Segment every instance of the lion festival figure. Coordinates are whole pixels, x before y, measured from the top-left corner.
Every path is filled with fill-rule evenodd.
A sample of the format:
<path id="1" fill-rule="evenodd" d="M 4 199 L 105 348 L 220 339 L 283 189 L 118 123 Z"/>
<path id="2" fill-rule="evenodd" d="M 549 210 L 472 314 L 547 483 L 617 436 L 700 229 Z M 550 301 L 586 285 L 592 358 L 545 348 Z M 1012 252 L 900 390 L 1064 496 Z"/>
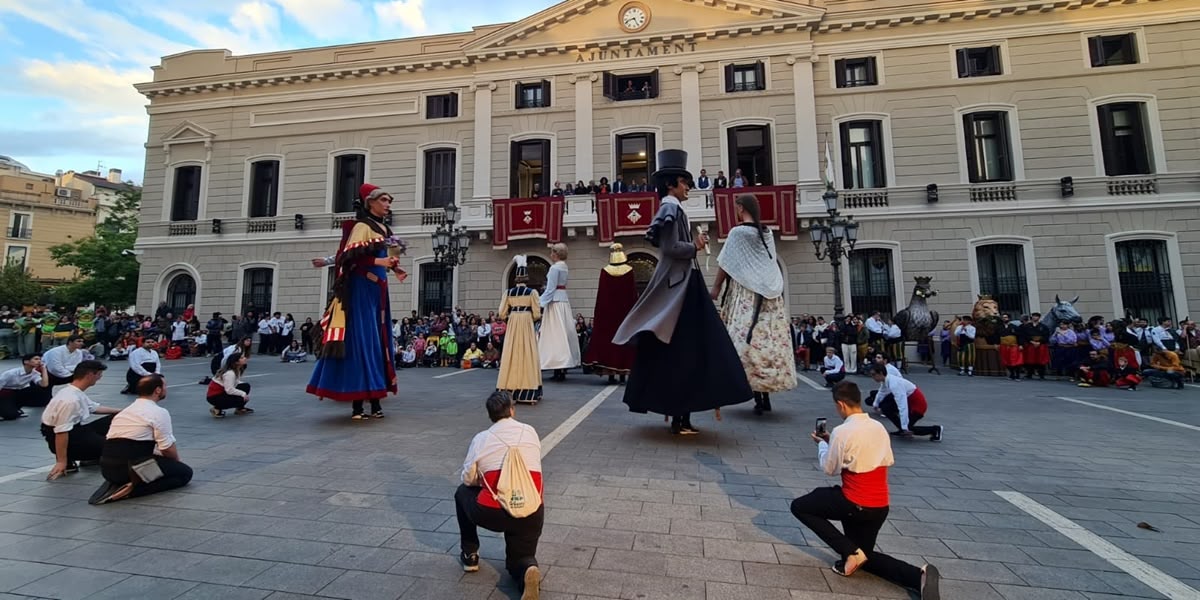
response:
<path id="1" fill-rule="evenodd" d="M 930 338 L 932 331 L 939 321 L 939 313 L 928 308 L 927 299 L 937 295 L 937 291 L 931 288 L 930 283 L 933 277 L 917 276 L 912 296 L 909 305 L 895 315 L 895 323 L 900 327 L 902 334 L 902 348 L 910 341 L 915 342 L 919 345 L 923 343 L 930 344 L 929 361 L 929 373 L 940 373 L 933 358 L 932 345 Z M 902 365 L 908 362 L 903 360 Z"/>
<path id="2" fill-rule="evenodd" d="M 998 347 L 999 337 L 1003 329 L 998 302 L 987 294 L 979 294 L 971 314 L 976 331 L 974 370 L 978 375 L 997 376 L 1003 373 L 999 360 Z M 959 339 L 952 335 L 953 356 L 958 356 Z M 955 331 L 962 321 L 956 317 L 951 324 L 951 331 Z"/>

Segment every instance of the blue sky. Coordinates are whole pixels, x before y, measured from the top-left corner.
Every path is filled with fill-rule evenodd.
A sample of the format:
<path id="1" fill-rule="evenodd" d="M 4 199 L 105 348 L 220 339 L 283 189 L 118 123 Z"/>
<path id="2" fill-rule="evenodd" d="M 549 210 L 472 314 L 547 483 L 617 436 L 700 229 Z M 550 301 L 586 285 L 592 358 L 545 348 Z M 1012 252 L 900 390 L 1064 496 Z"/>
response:
<path id="1" fill-rule="evenodd" d="M 10 155 L 39 172 L 54 173 L 57 169 L 81 171 L 98 167 L 123 169 L 125 178 L 141 182 L 147 124 L 144 99 L 131 86 L 150 79 L 150 68 L 161 56 L 198 48 L 223 48 L 241 54 L 470 30 L 472 26 L 515 21 L 557 3 L 551 0 L 0 0 L 0 71 L 4 85 L 0 86 L 0 154 Z"/>

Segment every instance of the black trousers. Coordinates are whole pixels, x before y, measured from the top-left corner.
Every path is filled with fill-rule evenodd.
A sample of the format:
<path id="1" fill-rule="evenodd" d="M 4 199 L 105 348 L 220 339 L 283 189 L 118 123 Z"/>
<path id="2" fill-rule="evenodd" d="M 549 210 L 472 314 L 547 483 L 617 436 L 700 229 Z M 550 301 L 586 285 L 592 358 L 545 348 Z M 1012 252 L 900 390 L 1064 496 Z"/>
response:
<path id="1" fill-rule="evenodd" d="M 477 527 L 504 534 L 505 542 L 506 568 L 512 578 L 522 585 L 525 571 L 530 567 L 538 565 L 535 555 L 539 538 L 543 529 L 545 506 L 540 507 L 536 512 L 524 518 L 514 518 L 501 509 L 480 506 L 476 500 L 481 488 L 460 485 L 455 492 L 456 513 L 459 526 L 462 552 L 469 555 L 478 552 L 480 545 Z"/>
<path id="2" fill-rule="evenodd" d="M 135 482 L 133 490 L 129 497 L 137 497 L 149 495 L 183 487 L 189 483 L 193 475 L 193 470 L 187 465 L 182 462 L 160 456 L 153 456 L 164 476 L 150 483 Z M 100 465 L 102 475 L 106 481 L 119 485 L 123 485 L 131 481 L 129 463 L 124 460 L 110 460 L 102 456 Z"/>
<path id="3" fill-rule="evenodd" d="M 230 394 L 224 393 L 218 396 L 211 396 L 207 398 L 208 403 L 219 410 L 238 409 L 244 408 L 247 402 L 246 398 Z M 251 387 L 249 383 L 240 383 L 236 387 L 240 390 L 249 394 Z"/>
<path id="4" fill-rule="evenodd" d="M 98 460 L 101 456 L 104 443 L 114 415 L 107 415 L 89 423 L 77 425 L 68 433 L 68 447 L 67 460 L 73 462 Z M 53 427 L 42 424 L 41 431 L 44 438 L 52 455 L 57 456 L 56 437 Z"/>
<path id="5" fill-rule="evenodd" d="M 888 394 L 880 403 L 880 409 L 883 415 L 891 421 L 898 430 L 903 430 L 899 416 L 899 408 L 892 395 Z M 918 413 L 909 409 L 909 429 L 914 435 L 919 436 L 933 435 L 936 431 L 936 426 L 919 426 L 915 424 L 924 417 L 923 413 Z"/>
<path id="6" fill-rule="evenodd" d="M 867 555 L 867 561 L 862 567 L 868 572 L 906 588 L 919 590 L 921 583 L 921 569 L 875 550 L 877 536 L 888 515 L 889 507 L 867 508 L 858 506 L 846 499 L 840 486 L 817 489 L 792 501 L 791 513 L 843 558 L 850 556 L 860 549 Z M 832 524 L 831 520 L 841 521 L 844 532 L 840 531 Z"/>
<path id="7" fill-rule="evenodd" d="M 207 338 L 207 348 L 206 350 L 209 354 L 220 355 L 223 349 L 220 332 L 209 331 Z"/>
<path id="8" fill-rule="evenodd" d="M 129 392 L 127 393 L 135 393 L 138 382 L 142 376 L 131 368 L 127 370 L 126 377 L 127 385 Z M 142 363 L 141 367 L 145 370 L 151 373 L 156 373 L 154 363 Z"/>
<path id="9" fill-rule="evenodd" d="M 19 418 L 21 407 L 43 407 L 48 404 L 52 396 L 50 386 L 42 387 L 38 385 L 32 385 L 19 389 L 0 389 L 0 420 L 13 420 Z"/>
<path id="10" fill-rule="evenodd" d="M 49 383 L 50 387 L 61 385 L 70 384 L 73 380 L 71 376 L 65 377 L 61 377 L 54 374 L 48 372 L 49 378 Z"/>
<path id="11" fill-rule="evenodd" d="M 352 402 L 352 415 L 358 415 L 363 414 L 364 400 L 356 400 Z M 372 414 L 382 412 L 380 400 L 378 399 L 369 399 Z"/>
<path id="12" fill-rule="evenodd" d="M 824 376 L 826 383 L 832 385 L 840 382 L 845 379 L 845 371 L 830 372 L 826 372 Z"/>
<path id="13" fill-rule="evenodd" d="M 274 346 L 274 334 L 259 334 L 259 347 L 258 354 L 261 355 L 272 353 Z"/>

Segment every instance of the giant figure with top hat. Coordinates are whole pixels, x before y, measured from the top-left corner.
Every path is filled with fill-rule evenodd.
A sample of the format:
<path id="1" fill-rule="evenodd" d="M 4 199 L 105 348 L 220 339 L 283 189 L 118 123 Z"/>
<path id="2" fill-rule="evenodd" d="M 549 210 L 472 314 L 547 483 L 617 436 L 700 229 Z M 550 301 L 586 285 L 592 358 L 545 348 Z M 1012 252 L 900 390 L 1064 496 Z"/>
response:
<path id="1" fill-rule="evenodd" d="M 355 218 L 342 223 L 343 235 L 333 262 L 336 271 L 332 298 L 320 322 L 321 333 L 318 359 L 306 391 L 318 397 L 353 403 L 352 418 L 358 420 L 383 417 L 380 400 L 397 391 L 388 287 L 388 272 L 393 271 L 402 283 L 407 275 L 399 266 L 399 257 L 404 251 L 404 242 L 395 237 L 385 220 L 392 201 L 391 194 L 369 183 L 361 186 L 359 199 L 355 203 Z M 364 412 L 364 401 L 370 402 L 371 413 Z"/>
<path id="2" fill-rule="evenodd" d="M 661 258 L 645 291 L 616 332 L 612 343 L 620 345 L 636 343 L 636 356 L 623 399 L 633 412 L 662 414 L 672 418 L 671 429 L 674 434 L 697 434 L 689 414 L 749 401 L 753 394 L 738 354 L 710 296 L 696 259 L 697 253 L 707 247 L 707 236 L 702 233 L 694 236 L 682 205 L 695 180 L 686 167 L 687 153 L 681 150 L 663 150 L 658 153 L 659 170 L 652 175 L 662 204 L 646 234 L 647 240 L 660 250 Z"/>

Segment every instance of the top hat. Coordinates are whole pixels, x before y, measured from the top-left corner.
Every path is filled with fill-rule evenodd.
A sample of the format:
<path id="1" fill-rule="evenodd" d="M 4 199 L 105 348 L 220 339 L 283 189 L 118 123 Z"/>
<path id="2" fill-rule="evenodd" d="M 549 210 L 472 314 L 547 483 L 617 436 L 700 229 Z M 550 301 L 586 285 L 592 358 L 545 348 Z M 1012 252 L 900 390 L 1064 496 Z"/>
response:
<path id="1" fill-rule="evenodd" d="M 670 177 L 681 176 L 686 178 L 690 186 L 694 180 L 692 173 L 687 170 L 687 152 L 683 150 L 673 149 L 662 150 L 657 153 L 657 160 L 658 170 L 654 172 L 652 176 L 656 183 Z"/>
<path id="2" fill-rule="evenodd" d="M 628 263 L 627 258 L 623 250 L 623 245 L 619 243 L 614 243 L 610 245 L 610 258 L 609 265 L 622 265 Z"/>

